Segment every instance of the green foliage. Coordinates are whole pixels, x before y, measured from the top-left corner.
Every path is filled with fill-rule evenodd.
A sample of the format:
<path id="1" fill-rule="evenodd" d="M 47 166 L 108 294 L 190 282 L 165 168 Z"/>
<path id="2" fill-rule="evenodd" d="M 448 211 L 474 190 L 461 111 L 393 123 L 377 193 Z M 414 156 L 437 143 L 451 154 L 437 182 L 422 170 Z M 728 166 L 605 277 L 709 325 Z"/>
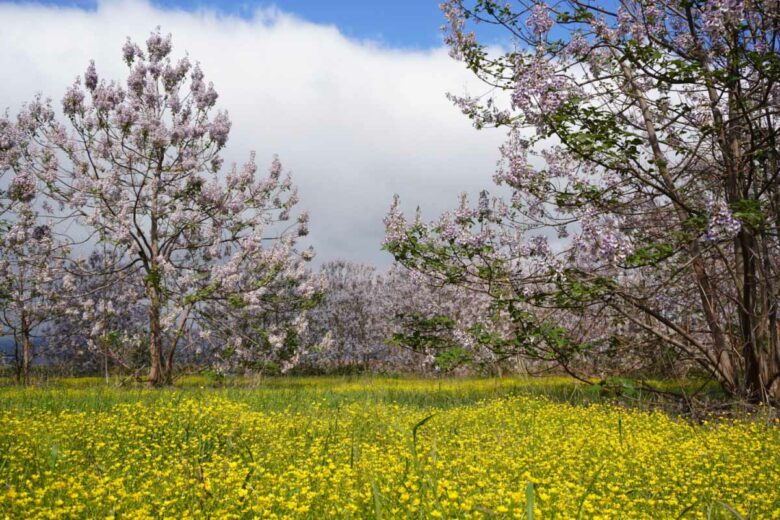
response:
<path id="1" fill-rule="evenodd" d="M 456 346 L 439 353 L 435 354 L 435 365 L 445 372 L 449 372 L 472 361 L 472 356 L 467 350 L 461 347 Z"/>
<path id="2" fill-rule="evenodd" d="M 231 308 L 236 309 L 240 309 L 246 307 L 246 302 L 242 294 L 231 294 L 228 298 L 228 304 Z"/>
<path id="3" fill-rule="evenodd" d="M 243 362 L 243 366 L 247 369 L 266 376 L 275 376 L 281 374 L 281 367 L 276 363 L 272 361 L 258 360 Z"/>
<path id="4" fill-rule="evenodd" d="M 547 116 L 551 124 L 545 137 L 557 136 L 574 152 L 584 159 L 594 158 L 611 163 L 617 166 L 639 158 L 640 148 L 644 143 L 643 139 L 625 130 L 618 122 L 610 111 L 585 104 L 579 98 L 573 97 L 564 103 L 553 113 Z"/>
<path id="5" fill-rule="evenodd" d="M 451 371 L 472 361 L 471 353 L 453 340 L 452 334 L 457 323 L 449 316 L 439 315 L 428 317 L 416 313 L 406 316 L 399 316 L 403 322 L 402 330 L 397 332 L 388 340 L 388 344 L 399 346 L 420 353 L 431 353 L 434 357 L 436 367 L 445 372 Z"/>
<path id="6" fill-rule="evenodd" d="M 152 265 L 148 270 L 144 279 L 144 283 L 148 286 L 154 287 L 158 292 L 161 288 L 161 272 L 159 267 Z"/>
<path id="7" fill-rule="evenodd" d="M 598 382 L 596 387 L 601 394 L 606 397 L 627 397 L 634 398 L 638 396 L 640 392 L 638 382 L 633 379 L 624 377 L 610 377 Z"/>
<path id="8" fill-rule="evenodd" d="M 223 372 L 219 372 L 210 368 L 203 371 L 202 374 L 207 380 L 210 386 L 222 386 L 225 382 L 227 378 Z"/>
<path id="9" fill-rule="evenodd" d="M 300 304 L 300 308 L 304 310 L 309 310 L 314 308 L 320 305 L 323 301 L 325 297 L 325 292 L 319 291 L 313 295 L 309 298 L 303 300 Z"/>
<path id="10" fill-rule="evenodd" d="M 211 296 L 215 293 L 218 288 L 215 284 L 210 284 L 205 287 L 199 289 L 195 292 L 185 296 L 184 301 L 185 304 L 193 304 L 198 302 L 207 300 Z"/>
<path id="11" fill-rule="evenodd" d="M 755 230 L 759 230 L 764 228 L 767 222 L 767 215 L 760 200 L 752 199 L 741 199 L 730 204 L 734 217 Z"/>
<path id="12" fill-rule="evenodd" d="M 592 20 L 594 17 L 591 11 L 590 11 L 585 7 L 576 7 L 570 13 L 563 11 L 557 14 L 557 19 L 558 23 L 586 22 Z"/>
<path id="13" fill-rule="evenodd" d="M 670 244 L 651 244 L 646 246 L 635 248 L 632 252 L 626 259 L 625 263 L 626 267 L 632 268 L 650 266 L 655 266 L 667 259 L 674 254 L 674 249 Z"/>
<path id="14" fill-rule="evenodd" d="M 604 276 L 597 276 L 587 277 L 575 270 L 571 269 L 565 271 L 563 275 L 555 279 L 557 290 L 551 299 L 559 308 L 577 308 L 583 304 L 599 300 L 615 288 L 615 282 L 612 278 Z"/>
<path id="15" fill-rule="evenodd" d="M 438 315 L 431 317 L 426 317 L 418 313 L 398 316 L 403 323 L 403 330 L 393 334 L 389 342 L 396 345 L 405 347 L 421 353 L 431 349 L 436 350 L 453 347 L 447 336 L 454 329 L 455 323 L 450 317 L 443 315 Z"/>

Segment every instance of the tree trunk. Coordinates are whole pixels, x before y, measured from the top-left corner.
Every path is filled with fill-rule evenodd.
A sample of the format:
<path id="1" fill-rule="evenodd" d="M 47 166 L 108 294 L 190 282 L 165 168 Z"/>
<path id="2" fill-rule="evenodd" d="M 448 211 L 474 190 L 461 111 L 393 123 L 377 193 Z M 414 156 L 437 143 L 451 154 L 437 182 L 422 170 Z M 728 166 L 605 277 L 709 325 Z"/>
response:
<path id="1" fill-rule="evenodd" d="M 159 291 L 154 280 L 147 283 L 147 293 L 149 298 L 150 350 L 150 365 L 149 384 L 153 386 L 162 386 L 170 383 L 170 372 L 169 368 L 166 364 L 163 352 L 162 331 L 160 321 L 161 309 Z"/>
<path id="2" fill-rule="evenodd" d="M 173 362 L 168 363 L 164 354 L 161 321 L 162 306 L 161 273 L 158 263 L 159 248 L 158 239 L 157 194 L 156 190 L 151 201 L 152 213 L 150 220 L 149 251 L 147 269 L 146 290 L 149 301 L 150 349 L 150 367 L 149 384 L 153 386 L 161 386 L 170 384 L 172 380 L 171 366 Z M 159 167 L 155 177 L 159 182 L 160 174 Z"/>
<path id="3" fill-rule="evenodd" d="M 715 291 L 703 261 L 699 245 L 695 240 L 686 245 L 691 260 L 692 274 L 698 288 L 703 314 L 712 338 L 714 359 L 708 355 L 708 360 L 719 377 L 721 384 L 727 392 L 734 393 L 737 388 L 736 371 L 721 324 L 718 318 Z M 687 209 L 679 202 L 681 198 L 678 194 L 674 179 L 667 168 L 667 160 L 657 136 L 653 119 L 647 99 L 635 82 L 633 72 L 627 64 L 623 62 L 622 69 L 629 87 L 627 93 L 637 101 L 643 118 L 648 139 L 664 186 L 672 202 L 680 225 L 683 226 L 690 216 Z"/>
<path id="4" fill-rule="evenodd" d="M 780 320 L 778 320 L 778 312 L 777 304 L 774 302 L 770 308 L 769 320 L 770 330 L 770 351 L 768 354 L 767 364 L 769 369 L 769 377 L 767 383 L 767 389 L 769 397 L 776 403 L 780 402 Z"/>
<path id="5" fill-rule="evenodd" d="M 22 364 L 20 348 L 20 344 L 16 333 L 14 333 L 14 361 L 15 381 L 17 385 L 22 385 Z"/>
<path id="6" fill-rule="evenodd" d="M 22 342 L 23 351 L 22 352 L 22 359 L 21 372 L 22 382 L 24 386 L 28 386 L 30 383 L 30 369 L 32 358 L 32 344 L 29 336 L 29 332 L 24 332 Z"/>
<path id="7" fill-rule="evenodd" d="M 744 394 L 747 399 L 754 402 L 780 403 L 780 332 L 777 313 L 778 309 L 773 283 L 770 259 L 765 236 L 758 236 L 744 226 L 737 239 L 741 250 L 744 269 L 740 311 L 740 332 L 743 343 L 743 355 L 745 362 L 745 371 Z"/>
<path id="8" fill-rule="evenodd" d="M 109 382 L 108 358 L 108 341 L 104 339 L 103 365 L 104 371 L 105 383 L 108 384 Z"/>

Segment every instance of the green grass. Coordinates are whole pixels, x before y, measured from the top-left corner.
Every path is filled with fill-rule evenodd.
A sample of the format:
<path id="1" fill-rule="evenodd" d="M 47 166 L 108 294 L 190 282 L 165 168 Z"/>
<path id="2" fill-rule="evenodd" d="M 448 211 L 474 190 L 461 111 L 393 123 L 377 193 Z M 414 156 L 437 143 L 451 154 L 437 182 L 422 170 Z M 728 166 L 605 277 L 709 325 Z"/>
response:
<path id="1" fill-rule="evenodd" d="M 667 399 L 651 392 L 630 388 L 626 395 L 617 396 L 613 390 L 583 383 L 567 377 L 441 378 L 346 376 L 332 377 L 256 377 L 234 376 L 218 381 L 206 376 L 193 375 L 180 378 L 171 388 L 151 389 L 141 384 L 120 384 L 123 380 L 114 376 L 108 384 L 100 377 L 50 378 L 36 383 L 33 389 L 23 389 L 13 386 L 11 379 L 0 380 L 0 407 L 19 409 L 96 411 L 109 409 L 116 404 L 139 402 L 148 403 L 187 396 L 196 399 L 217 389 L 223 397 L 248 404 L 255 410 L 305 409 L 314 401 L 328 407 L 337 407 L 357 402 L 372 403 L 391 403 L 424 408 L 444 408 L 472 404 L 488 399 L 524 395 L 542 396 L 551 400 L 573 404 L 583 404 L 621 401 L 635 407 L 652 407 L 669 403 Z M 702 386 L 698 381 L 655 381 L 652 386 L 666 391 L 693 390 Z M 707 396 L 718 398 L 720 394 L 716 387 L 710 386 Z"/>

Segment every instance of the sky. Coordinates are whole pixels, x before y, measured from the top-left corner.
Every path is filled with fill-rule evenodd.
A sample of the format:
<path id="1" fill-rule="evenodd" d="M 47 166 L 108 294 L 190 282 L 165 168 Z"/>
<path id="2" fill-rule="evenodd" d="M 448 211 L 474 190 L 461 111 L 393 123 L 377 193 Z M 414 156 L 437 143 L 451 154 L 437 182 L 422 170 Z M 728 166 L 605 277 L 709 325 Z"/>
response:
<path id="1" fill-rule="evenodd" d="M 490 186 L 503 133 L 497 130 L 476 131 L 444 94 L 482 94 L 489 91 L 447 53 L 441 42 L 438 0 L 402 0 L 379 2 L 293 0 L 254 4 L 232 0 L 195 3 L 172 0 L 150 3 L 144 0 L 62 1 L 41 3 L 0 2 L 0 107 L 12 113 L 39 91 L 58 102 L 65 90 L 94 58 L 99 76 L 122 81 L 127 77 L 120 51 L 127 35 L 141 44 L 156 26 L 173 35 L 174 57 L 187 53 L 202 68 L 219 93 L 218 107 L 229 112 L 233 125 L 225 156 L 227 161 L 242 162 L 253 149 L 262 168 L 277 154 L 300 188 L 300 207 L 311 210 L 310 243 L 317 250 L 317 264 L 339 258 L 385 266 L 393 260 L 380 248 L 384 232 L 382 221 L 396 193 L 408 214 L 420 205 L 428 218 L 456 205 L 460 192 L 475 193 Z"/>
<path id="2" fill-rule="evenodd" d="M 351 39 L 368 39 L 396 47 L 415 48 L 427 48 L 439 45 L 441 41 L 440 27 L 443 21 L 438 5 L 441 0 L 391 0 L 387 1 L 343 0 L 279 0 L 275 2 L 264 1 L 226 0 L 162 0 L 151 2 L 154 6 L 192 11 L 211 10 L 225 15 L 251 19 L 257 9 L 278 9 L 316 24 L 336 26 L 342 34 Z M 55 6 L 76 7 L 87 10 L 95 10 L 99 3 L 94 0 L 44 0 L 38 4 Z"/>

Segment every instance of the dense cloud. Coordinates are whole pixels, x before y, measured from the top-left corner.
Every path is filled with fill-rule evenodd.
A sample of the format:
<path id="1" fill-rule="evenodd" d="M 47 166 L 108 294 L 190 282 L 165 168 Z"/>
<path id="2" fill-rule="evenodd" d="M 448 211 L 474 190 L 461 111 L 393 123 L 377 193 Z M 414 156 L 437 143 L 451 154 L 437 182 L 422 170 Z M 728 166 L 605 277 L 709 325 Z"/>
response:
<path id="1" fill-rule="evenodd" d="M 276 152 L 301 188 L 301 206 L 312 210 L 311 242 L 318 251 L 318 262 L 340 258 L 387 265 L 391 258 L 379 250 L 383 234 L 382 220 L 394 193 L 400 194 L 407 211 L 421 204 L 430 216 L 454 205 L 459 191 L 474 192 L 489 184 L 503 135 L 500 131 L 477 132 L 445 97 L 446 92 L 479 94 L 488 91 L 460 64 L 449 58 L 444 47 L 425 51 L 399 50 L 345 38 L 336 27 L 313 24 L 275 10 L 257 11 L 250 20 L 205 11 L 192 12 L 165 10 L 140 2 L 103 2 L 93 11 L 33 5 L 0 4 L 0 70 L 4 71 L 0 89 L 0 107 L 14 111 L 37 91 L 58 101 L 75 76 L 82 73 L 92 57 L 102 78 L 125 78 L 120 49 L 127 35 L 141 43 L 157 25 L 174 36 L 174 55 L 186 52 L 202 64 L 207 80 L 213 80 L 220 95 L 219 107 L 227 109 L 234 123 L 226 159 L 241 161 L 252 149 L 257 151 L 259 163 L 267 165 Z"/>

